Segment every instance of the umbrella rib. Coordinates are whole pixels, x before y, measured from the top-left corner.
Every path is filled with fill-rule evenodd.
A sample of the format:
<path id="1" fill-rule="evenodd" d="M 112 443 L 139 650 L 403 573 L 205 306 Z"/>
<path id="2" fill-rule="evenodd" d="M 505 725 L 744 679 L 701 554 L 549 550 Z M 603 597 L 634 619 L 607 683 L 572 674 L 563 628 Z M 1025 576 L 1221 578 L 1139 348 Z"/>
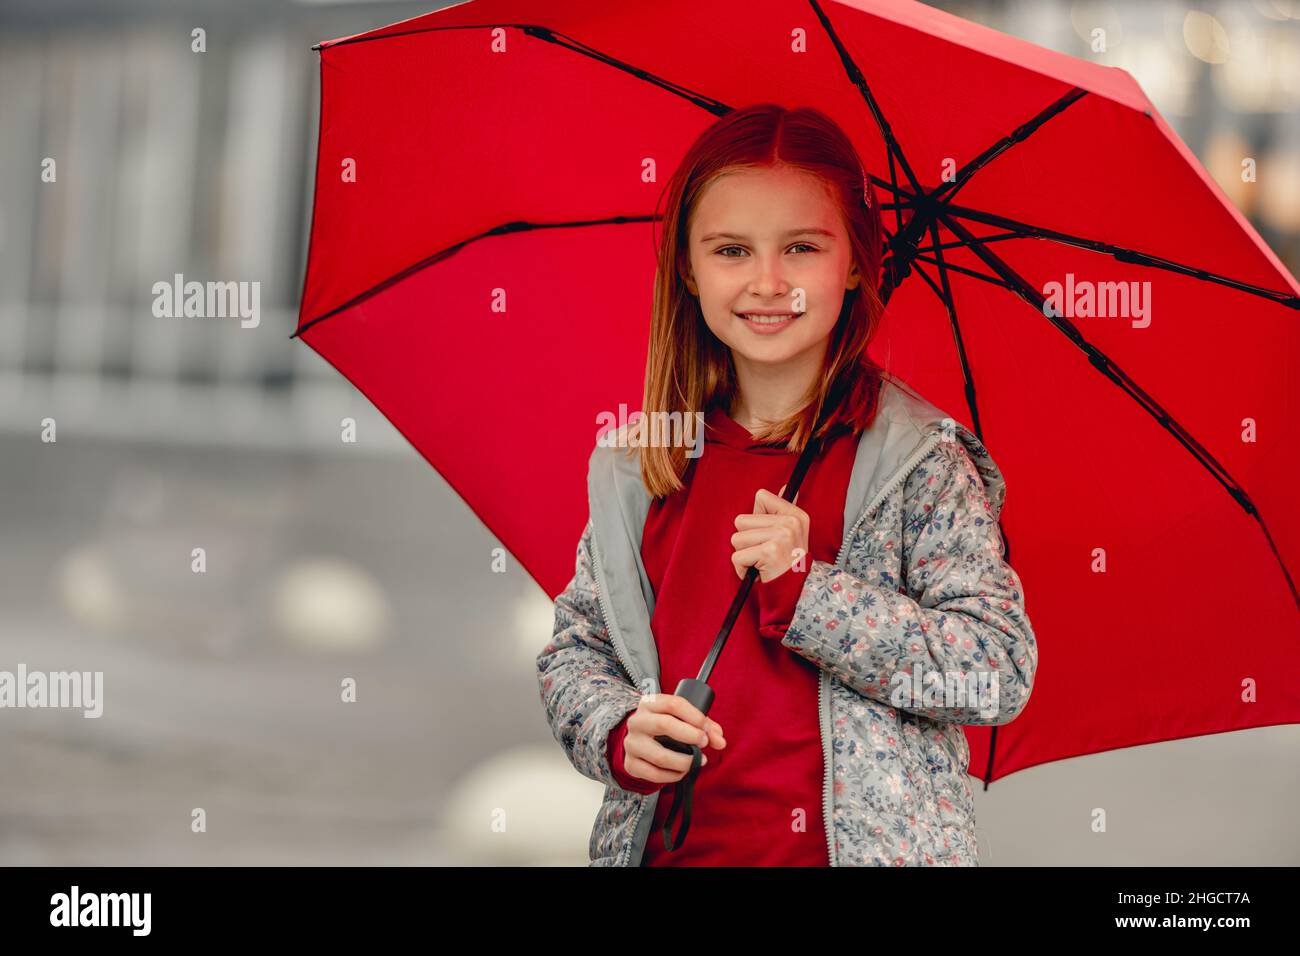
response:
<path id="1" fill-rule="evenodd" d="M 923 190 L 879 105 L 871 91 L 860 69 L 840 39 L 817 0 L 809 0 L 810 5 L 836 50 L 848 78 L 859 91 L 866 103 L 885 142 L 891 165 L 891 178 L 894 174 L 892 163 L 895 155 L 914 191 L 919 194 Z M 895 195 L 897 190 L 895 179 Z"/>
<path id="2" fill-rule="evenodd" d="M 545 27 L 531 25 L 520 27 L 528 34 L 572 50 L 628 73 L 636 78 L 660 87 L 686 99 L 716 116 L 723 116 L 733 111 L 733 107 L 644 70 L 610 56 L 571 37 Z"/>
<path id="3" fill-rule="evenodd" d="M 888 165 L 891 183 L 894 193 L 897 196 L 899 192 L 897 181 L 896 163 L 892 151 L 888 155 Z M 901 212 L 901 204 L 895 202 L 893 205 L 896 227 L 895 225 L 895 234 L 901 234 L 904 230 L 904 225 Z M 913 215 L 916 216 L 916 210 L 913 210 Z"/>
<path id="4" fill-rule="evenodd" d="M 480 31 L 501 28 L 517 29 L 527 35 L 577 52 L 628 73 L 640 80 L 650 83 L 687 100 L 717 116 L 721 116 L 731 112 L 734 108 L 717 100 L 619 60 L 567 35 L 541 25 L 521 23 L 497 23 L 478 25 L 466 24 L 429 27 L 375 36 L 359 36 L 344 39 L 334 43 L 316 44 L 312 49 L 319 50 L 361 42 L 376 41 L 427 33 L 466 30 Z"/>
<path id="5" fill-rule="evenodd" d="M 993 284 L 1007 291 L 1015 291 L 1002 280 L 996 277 L 987 275 L 978 271 L 951 263 L 945 263 L 944 268 Z M 923 262 L 936 265 L 940 265 L 932 256 L 918 255 L 914 257 L 914 262 Z"/>
<path id="6" fill-rule="evenodd" d="M 953 298 L 942 251 L 937 251 L 937 267 L 942 289 L 941 298 L 948 312 L 964 380 L 966 401 L 972 418 L 972 428 L 982 442 L 984 437 L 982 432 L 972 373 L 959 323 L 955 302 Z M 938 225 L 932 220 L 930 224 L 930 231 L 937 246 L 939 242 Z"/>
<path id="7" fill-rule="evenodd" d="M 1062 112 L 1088 93 L 1086 89 L 1075 87 L 1010 133 L 988 147 L 959 170 L 953 180 L 945 183 L 930 194 L 937 201 L 949 202 L 954 194 L 972 178 L 974 174 L 1011 148 L 1027 139 L 1050 119 Z"/>
<path id="8" fill-rule="evenodd" d="M 961 206 L 945 205 L 946 210 L 956 217 L 1007 229 L 1023 238 L 1044 239 L 1112 256 L 1118 261 L 1147 266 L 1181 274 L 1203 281 L 1212 282 L 1272 300 L 1287 307 L 1300 310 L 1300 296 L 1266 288 L 1165 258 L 1112 244 L 1035 226 L 992 213 Z"/>
<path id="9" fill-rule="evenodd" d="M 1026 238 L 1022 232 L 1009 232 L 990 236 L 976 237 L 977 241 L 984 244 L 1016 238 Z M 953 242 L 943 243 L 936 246 L 917 246 L 917 253 L 932 253 L 936 250 L 967 247 L 967 243 L 958 240 Z"/>
<path id="10" fill-rule="evenodd" d="M 1300 598 L 1295 583 L 1280 554 L 1262 516 L 1246 492 L 1217 460 L 1180 424 L 1108 356 L 1085 338 L 1075 325 L 1052 309 L 1044 310 L 1045 298 L 996 254 L 980 245 L 964 226 L 946 213 L 939 213 L 950 231 L 971 243 L 970 249 L 1012 286 L 1012 291 L 1042 314 L 1070 339 L 1088 358 L 1089 363 L 1128 394 L 1164 428 L 1168 431 L 1222 484 L 1233 499 L 1258 522 L 1282 572 L 1294 601 L 1300 610 Z"/>
<path id="11" fill-rule="evenodd" d="M 600 219 L 545 223 L 518 221 L 505 223 L 447 247 L 407 267 L 358 294 L 340 305 L 308 321 L 295 330 L 288 338 L 295 338 L 316 324 L 355 306 L 419 271 L 446 259 L 471 243 L 493 236 L 543 229 L 580 227 L 611 224 L 616 225 L 659 221 L 662 217 L 656 214 L 634 216 L 618 216 Z"/>

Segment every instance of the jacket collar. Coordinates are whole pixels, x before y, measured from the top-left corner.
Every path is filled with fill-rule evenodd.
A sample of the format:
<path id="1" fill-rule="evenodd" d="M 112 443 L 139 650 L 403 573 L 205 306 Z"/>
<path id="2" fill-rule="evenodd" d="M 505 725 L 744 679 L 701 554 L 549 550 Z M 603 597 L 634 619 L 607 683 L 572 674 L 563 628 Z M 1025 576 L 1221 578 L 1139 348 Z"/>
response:
<path id="1" fill-rule="evenodd" d="M 588 475 L 589 510 L 593 527 L 593 563 L 596 583 L 614 647 L 641 693 L 660 692 L 658 656 L 651 628 L 655 597 L 640 555 L 641 538 L 651 499 L 641 480 L 638 457 L 619 447 L 598 445 L 590 457 Z M 961 440 L 981 476 L 996 521 L 1005 499 L 1005 481 L 985 447 L 973 433 L 897 379 L 886 372 L 875 421 L 860 435 L 845 500 L 845 546 L 861 520 L 881 502 L 946 435 Z M 836 563 L 842 563 L 845 549 L 843 545 Z"/>

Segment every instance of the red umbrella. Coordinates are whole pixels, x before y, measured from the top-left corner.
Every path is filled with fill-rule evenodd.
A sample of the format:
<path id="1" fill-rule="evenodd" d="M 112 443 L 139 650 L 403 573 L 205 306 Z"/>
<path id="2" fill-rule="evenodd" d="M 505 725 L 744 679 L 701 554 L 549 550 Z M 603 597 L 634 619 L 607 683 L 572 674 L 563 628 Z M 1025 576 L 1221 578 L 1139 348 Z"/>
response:
<path id="1" fill-rule="evenodd" d="M 1009 480 L 1003 530 L 1043 651 L 1032 700 L 1006 728 L 967 726 L 972 770 L 988 781 L 1046 761 L 1149 742 L 1300 721 L 1300 613 L 1293 570 L 1300 564 L 1300 511 L 1293 504 L 1300 404 L 1288 372 L 1300 361 L 1300 287 L 1124 71 L 1057 54 L 913 2 L 755 0 L 744 5 L 698 0 L 623 5 L 581 0 L 558 5 L 479 0 L 320 45 L 321 114 L 310 250 L 296 335 L 360 389 L 446 479 L 553 598 L 573 574 L 573 549 L 587 516 L 585 471 L 601 412 L 623 417 L 640 406 L 661 184 L 699 132 L 735 106 L 759 101 L 818 106 L 851 135 L 884 203 L 890 247 L 881 289 L 890 302 L 872 356 L 982 437 Z"/>

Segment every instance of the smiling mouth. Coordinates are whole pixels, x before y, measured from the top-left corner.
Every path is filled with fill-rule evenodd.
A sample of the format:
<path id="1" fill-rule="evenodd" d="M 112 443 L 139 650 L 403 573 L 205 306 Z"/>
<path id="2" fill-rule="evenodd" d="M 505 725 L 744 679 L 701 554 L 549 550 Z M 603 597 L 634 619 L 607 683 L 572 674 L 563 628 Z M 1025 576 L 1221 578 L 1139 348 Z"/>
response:
<path id="1" fill-rule="evenodd" d="M 744 313 L 736 313 L 737 316 L 756 325 L 777 325 L 795 320 L 804 313 L 785 313 L 765 315 L 766 314 Z"/>

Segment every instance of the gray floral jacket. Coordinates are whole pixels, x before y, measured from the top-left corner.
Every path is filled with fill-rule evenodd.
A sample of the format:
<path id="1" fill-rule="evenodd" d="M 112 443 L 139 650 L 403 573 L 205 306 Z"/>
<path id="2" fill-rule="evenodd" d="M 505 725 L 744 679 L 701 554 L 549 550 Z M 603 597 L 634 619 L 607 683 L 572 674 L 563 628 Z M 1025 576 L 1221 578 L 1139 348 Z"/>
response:
<path id="1" fill-rule="evenodd" d="M 829 865 L 978 865 L 968 743 L 960 724 L 1007 724 L 1020 713 L 1030 696 L 1038 652 L 1017 573 L 1004 561 L 998 520 L 1005 498 L 1005 481 L 978 437 L 896 379 L 887 375 L 876 420 L 860 436 L 845 502 L 845 539 L 835 564 L 813 559 L 782 645 L 819 666 L 818 701 L 824 764 L 823 814 Z M 554 735 L 577 771 L 607 787 L 589 839 L 592 866 L 639 866 L 662 790 L 646 795 L 619 788 L 606 758 L 607 735 L 646 693 L 660 692 L 658 658 L 650 624 L 655 598 L 640 559 L 641 535 L 650 502 L 633 455 L 598 444 L 590 457 L 588 483 L 590 517 L 578 544 L 574 577 L 556 600 L 553 636 L 537 658 L 540 695 Z"/>

